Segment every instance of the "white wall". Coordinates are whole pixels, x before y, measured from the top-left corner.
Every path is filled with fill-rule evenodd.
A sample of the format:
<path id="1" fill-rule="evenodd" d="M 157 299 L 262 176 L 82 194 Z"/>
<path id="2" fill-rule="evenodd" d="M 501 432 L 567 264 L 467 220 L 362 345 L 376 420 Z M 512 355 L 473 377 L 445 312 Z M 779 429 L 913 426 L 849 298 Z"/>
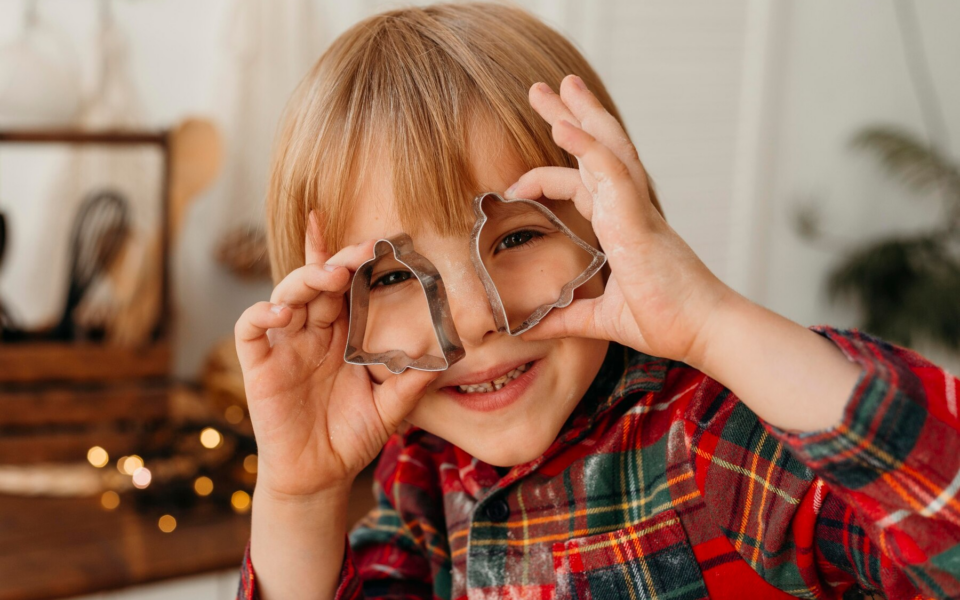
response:
<path id="1" fill-rule="evenodd" d="M 849 141 L 856 131 L 868 125 L 887 124 L 903 127 L 925 137 L 920 108 L 908 70 L 892 3 L 867 0 L 794 0 L 783 5 L 784 18 L 779 25 L 778 80 L 770 97 L 776 130 L 767 138 L 765 211 L 757 224 L 766 248 L 755 257 L 752 286 L 757 300 L 803 324 L 827 323 L 852 327 L 859 322 L 854 310 L 831 305 L 824 296 L 822 281 L 840 256 L 800 240 L 792 231 L 791 210 L 795 203 L 813 199 L 821 206 L 826 230 L 855 244 L 879 237 L 930 226 L 940 214 L 936 197 L 919 197 L 885 174 L 873 158 L 850 148 Z M 944 0 L 923 0 L 915 3 L 932 74 L 946 118 L 954 157 L 960 156 L 960 71 L 956 68 L 960 57 L 960 3 Z M 926 347 L 925 352 L 952 365 L 960 365 L 958 359 Z"/>

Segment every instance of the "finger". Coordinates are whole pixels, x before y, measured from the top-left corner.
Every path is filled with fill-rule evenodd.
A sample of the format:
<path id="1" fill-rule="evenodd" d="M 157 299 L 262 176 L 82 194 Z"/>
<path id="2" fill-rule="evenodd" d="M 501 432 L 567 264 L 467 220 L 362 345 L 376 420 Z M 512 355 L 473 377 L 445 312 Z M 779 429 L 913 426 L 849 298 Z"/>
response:
<path id="1" fill-rule="evenodd" d="M 381 384 L 376 385 L 374 391 L 374 399 L 382 421 L 389 432 L 393 432 L 415 407 L 429 385 L 439 377 L 440 371 L 423 371 L 412 369 L 408 369 L 399 375 L 390 377 Z"/>
<path id="2" fill-rule="evenodd" d="M 342 266 L 354 271 L 362 264 L 373 257 L 376 240 L 371 239 L 358 244 L 344 247 L 325 262 L 326 266 Z"/>
<path id="3" fill-rule="evenodd" d="M 553 310 L 534 327 L 520 336 L 525 341 L 545 340 L 569 337 L 574 337 L 598 339 L 611 339 L 597 326 L 598 322 L 596 316 L 600 300 L 599 298 L 577 299 L 567 307 Z"/>
<path id="4" fill-rule="evenodd" d="M 235 340 L 238 356 L 243 367 L 253 366 L 270 352 L 270 343 L 266 335 L 267 331 L 274 328 L 282 328 L 288 325 L 292 317 L 292 311 L 286 307 L 265 302 L 258 302 L 244 311 L 235 326 Z"/>
<path id="5" fill-rule="evenodd" d="M 311 210 L 308 215 L 308 221 L 305 239 L 305 264 L 322 264 L 329 258 L 329 254 L 325 249 L 325 241 L 322 232 L 319 213 L 315 210 Z"/>
<path id="6" fill-rule="evenodd" d="M 571 110 L 564 103 L 560 95 L 554 92 L 550 86 L 545 83 L 540 82 L 533 85 L 528 92 L 528 99 L 532 107 L 551 125 L 555 124 L 558 120 L 563 119 L 575 124 L 579 125 L 580 122 Z"/>
<path id="7" fill-rule="evenodd" d="M 592 194 L 584 187 L 580 172 L 576 169 L 561 167 L 539 167 L 531 170 L 526 173 L 512 186 L 504 194 L 509 198 L 516 198 L 537 199 L 543 197 L 555 200 L 572 200 L 581 214 L 588 220 L 592 218 L 593 204 Z"/>
<path id="8" fill-rule="evenodd" d="M 334 267 L 332 271 L 318 264 L 308 264 L 293 271 L 284 278 L 273 290 L 270 301 L 275 304 L 281 304 L 300 307 L 306 305 L 324 292 L 337 295 L 345 292 L 350 279 L 348 270 L 341 267 Z"/>
<path id="9" fill-rule="evenodd" d="M 630 140 L 619 121 L 609 113 L 593 93 L 588 90 L 581 78 L 575 75 L 568 75 L 561 83 L 559 97 L 565 107 L 576 119 L 565 119 L 593 136 L 601 143 L 608 147 L 629 170 L 636 185 L 642 189 L 646 189 L 647 183 L 646 175 L 635 146 Z"/>
<path id="10" fill-rule="evenodd" d="M 653 206 L 647 193 L 636 186 L 626 165 L 608 148 L 588 133 L 566 121 L 560 120 L 553 128 L 554 140 L 561 148 L 578 157 L 582 167 L 597 181 L 596 189 L 590 190 L 593 194 L 593 214 L 592 221 L 602 244 L 606 250 L 609 242 L 614 242 L 618 248 L 638 235 L 642 235 L 653 227 L 657 219 L 663 220 Z"/>

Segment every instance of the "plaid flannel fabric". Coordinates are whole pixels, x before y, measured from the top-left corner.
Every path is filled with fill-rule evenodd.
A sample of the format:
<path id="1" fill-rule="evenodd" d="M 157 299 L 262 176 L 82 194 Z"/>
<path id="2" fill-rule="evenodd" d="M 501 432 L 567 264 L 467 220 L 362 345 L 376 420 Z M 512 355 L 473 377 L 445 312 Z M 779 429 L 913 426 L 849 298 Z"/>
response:
<path id="1" fill-rule="evenodd" d="M 575 598 L 579 599 L 834 598 L 874 594 L 891 598 L 960 597 L 960 422 L 957 415 L 958 380 L 914 353 L 859 332 L 815 327 L 863 369 L 838 427 L 797 435 L 764 424 L 726 388 L 687 365 L 653 357 L 612 345 L 601 372 L 551 448 L 537 460 L 500 473 L 433 435 L 415 429 L 391 439 L 380 458 L 375 485 L 378 507 L 352 531 L 337 598 Z M 244 562 L 239 599 L 256 599 L 254 572 L 248 554 Z"/>

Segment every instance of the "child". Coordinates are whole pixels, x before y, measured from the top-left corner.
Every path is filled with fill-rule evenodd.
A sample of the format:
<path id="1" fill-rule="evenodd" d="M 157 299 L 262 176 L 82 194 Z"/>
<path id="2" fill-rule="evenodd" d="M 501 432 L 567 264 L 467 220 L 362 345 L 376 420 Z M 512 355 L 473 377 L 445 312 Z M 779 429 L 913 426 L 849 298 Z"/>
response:
<path id="1" fill-rule="evenodd" d="M 960 450 L 956 379 L 916 354 L 856 331 L 803 327 L 746 300 L 718 281 L 665 221 L 638 157 L 598 76 L 564 38 L 521 10 L 498 5 L 462 4 L 400 10 L 375 16 L 340 36 L 309 73 L 291 102 L 279 140 L 266 206 L 276 286 L 270 300 L 250 307 L 237 322 L 236 337 L 260 458 L 250 541 L 239 597 L 268 599 L 384 597 L 491 598 L 835 598 L 860 591 L 893 598 L 960 597 Z M 552 311 L 539 325 L 518 338 L 498 331 L 484 289 L 470 261 L 471 199 L 483 190 L 550 203 L 583 239 L 606 252 L 610 270 L 581 287 L 572 306 Z M 371 256 L 373 241 L 405 231 L 444 277 L 452 315 L 467 355 L 445 371 L 390 373 L 381 365 L 362 367 L 343 362 L 348 316 L 345 296 L 353 271 Z M 377 454 L 376 509 L 346 537 L 346 505 L 352 480 Z M 378 282 L 389 293 L 417 283 L 400 270 Z M 510 380 L 494 392 L 462 387 L 500 379 Z"/>

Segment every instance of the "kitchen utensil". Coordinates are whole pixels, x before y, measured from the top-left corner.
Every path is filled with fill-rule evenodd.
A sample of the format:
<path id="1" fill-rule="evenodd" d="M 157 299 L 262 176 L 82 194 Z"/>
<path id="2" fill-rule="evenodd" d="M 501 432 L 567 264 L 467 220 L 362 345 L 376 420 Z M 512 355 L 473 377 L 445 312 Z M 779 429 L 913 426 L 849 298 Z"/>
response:
<path id="1" fill-rule="evenodd" d="M 91 193 L 81 206 L 74 223 L 71 239 L 71 266 L 67 298 L 62 317 L 52 334 L 59 339 L 71 339 L 75 336 L 73 312 L 97 277 L 113 263 L 129 233 L 129 210 L 126 200 L 117 192 L 110 190 L 100 190 Z"/>

